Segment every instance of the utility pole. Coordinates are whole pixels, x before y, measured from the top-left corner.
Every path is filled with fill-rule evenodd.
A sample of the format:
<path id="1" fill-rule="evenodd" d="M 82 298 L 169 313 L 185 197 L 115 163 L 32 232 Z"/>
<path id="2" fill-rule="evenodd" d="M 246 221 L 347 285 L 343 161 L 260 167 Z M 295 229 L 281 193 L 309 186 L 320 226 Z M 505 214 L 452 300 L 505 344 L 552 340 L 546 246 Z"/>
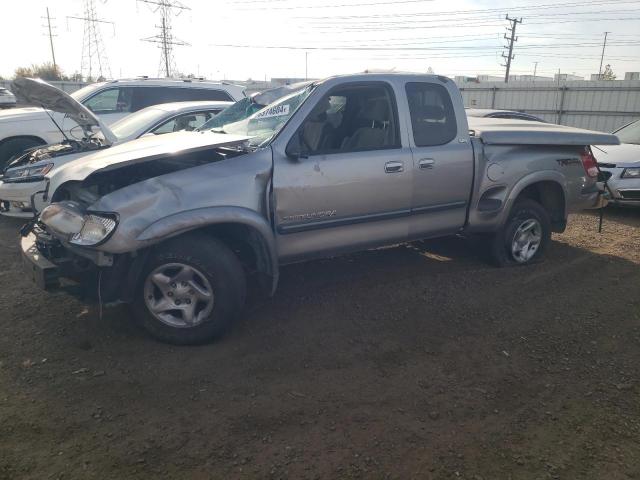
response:
<path id="1" fill-rule="evenodd" d="M 534 62 L 534 66 L 533 79 L 534 83 L 536 79 L 537 67 L 539 62 L 535 61 L 537 62 Z"/>
<path id="2" fill-rule="evenodd" d="M 171 18 L 173 15 L 177 16 L 185 10 L 191 9 L 178 0 L 137 0 L 143 3 L 150 5 L 155 12 L 160 12 L 161 18 L 161 24 L 156 26 L 159 30 L 159 34 L 151 37 L 144 38 L 141 40 L 158 44 L 161 50 L 161 58 L 159 75 L 163 75 L 170 78 L 175 69 L 173 51 L 173 46 L 189 46 L 189 44 L 172 36 Z"/>
<path id="3" fill-rule="evenodd" d="M 506 28 L 510 33 L 509 37 L 504 33 L 504 39 L 509 41 L 509 45 L 504 47 L 508 49 L 508 55 L 502 54 L 502 56 L 506 61 L 506 63 L 501 65 L 506 67 L 505 78 L 505 83 L 508 83 L 510 70 L 511 66 L 511 62 L 515 57 L 513 54 L 514 43 L 519 39 L 515 36 L 517 24 L 522 23 L 522 18 L 518 19 L 513 17 L 513 19 L 506 15 L 506 20 L 510 22 L 511 26 Z"/>
<path id="4" fill-rule="evenodd" d="M 56 61 L 53 41 L 53 37 L 51 23 L 51 18 L 50 16 L 48 6 L 46 9 L 46 15 L 48 34 L 50 45 L 54 70 L 57 72 L 58 69 Z"/>
<path id="5" fill-rule="evenodd" d="M 602 51 L 600 65 L 599 69 L 598 80 L 602 80 L 602 70 L 603 62 L 605 51 L 607 41 L 608 33 L 612 33 L 610 32 L 604 32 L 604 38 Z"/>

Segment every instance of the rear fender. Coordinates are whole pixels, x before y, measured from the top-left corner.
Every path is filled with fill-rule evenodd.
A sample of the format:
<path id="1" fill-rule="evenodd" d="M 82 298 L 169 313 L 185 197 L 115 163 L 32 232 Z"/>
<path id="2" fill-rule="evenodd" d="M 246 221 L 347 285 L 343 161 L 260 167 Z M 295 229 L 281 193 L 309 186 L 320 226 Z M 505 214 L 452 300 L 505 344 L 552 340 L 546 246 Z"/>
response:
<path id="1" fill-rule="evenodd" d="M 507 185 L 494 185 L 481 194 L 478 201 L 471 210 L 469 214 L 469 221 L 466 231 L 473 232 L 491 232 L 495 231 L 506 222 L 509 213 L 514 203 L 520 194 L 529 186 L 541 182 L 553 182 L 559 185 L 562 189 L 565 203 L 563 211 L 568 212 L 566 203 L 568 197 L 566 179 L 562 174 L 554 170 L 543 170 L 531 173 L 519 179 L 509 191 Z M 494 200 L 495 209 L 481 209 L 479 206 L 488 192 L 496 192 L 490 197 Z"/>

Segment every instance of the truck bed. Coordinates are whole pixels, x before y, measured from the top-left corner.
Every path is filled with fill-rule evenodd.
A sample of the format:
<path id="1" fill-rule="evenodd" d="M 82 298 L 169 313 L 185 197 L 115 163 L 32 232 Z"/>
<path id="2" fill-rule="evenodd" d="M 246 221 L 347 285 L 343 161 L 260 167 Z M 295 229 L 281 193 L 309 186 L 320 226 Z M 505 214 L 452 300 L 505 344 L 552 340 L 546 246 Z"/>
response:
<path id="1" fill-rule="evenodd" d="M 467 117 L 471 136 L 479 139 L 483 144 L 492 145 L 558 145 L 569 146 L 594 145 L 619 145 L 619 140 L 615 135 L 560 125 L 519 120 L 472 117 Z"/>

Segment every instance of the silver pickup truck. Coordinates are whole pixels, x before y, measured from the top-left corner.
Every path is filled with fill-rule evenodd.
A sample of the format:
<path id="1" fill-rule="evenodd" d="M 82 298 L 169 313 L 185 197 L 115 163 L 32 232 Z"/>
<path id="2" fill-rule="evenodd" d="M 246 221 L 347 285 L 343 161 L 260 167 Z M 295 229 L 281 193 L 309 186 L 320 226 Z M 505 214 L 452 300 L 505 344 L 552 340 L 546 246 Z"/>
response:
<path id="1" fill-rule="evenodd" d="M 459 91 L 451 80 L 438 76 L 398 74 L 365 74 L 333 77 L 306 85 L 237 122 L 209 124 L 206 131 L 173 133 L 158 137 L 146 137 L 101 151 L 60 168 L 46 178 L 45 200 L 52 202 L 22 232 L 21 243 L 26 269 L 43 289 L 58 288 L 73 280 L 104 302 L 119 301 L 131 303 L 137 319 L 156 339 L 179 344 L 203 343 L 222 333 L 242 308 L 249 273 L 271 294 L 276 290 L 280 265 L 418 239 L 464 234 L 486 237 L 493 257 L 499 265 L 525 265 L 541 258 L 553 231 L 563 232 L 569 212 L 602 206 L 597 165 L 588 145 L 619 144 L 616 136 L 554 125 L 513 120 L 467 119 Z"/>

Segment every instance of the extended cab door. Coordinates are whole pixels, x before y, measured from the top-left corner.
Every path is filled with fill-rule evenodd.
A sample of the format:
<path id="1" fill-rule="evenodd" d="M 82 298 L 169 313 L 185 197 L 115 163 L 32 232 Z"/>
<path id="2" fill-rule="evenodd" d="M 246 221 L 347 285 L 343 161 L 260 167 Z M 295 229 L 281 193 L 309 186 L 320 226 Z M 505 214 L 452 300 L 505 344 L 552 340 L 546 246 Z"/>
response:
<path id="1" fill-rule="evenodd" d="M 412 211 L 409 233 L 410 238 L 420 238 L 454 233 L 464 225 L 473 181 L 473 152 L 469 138 L 467 122 L 459 92 L 451 81 L 430 81 L 407 82 L 405 88 L 411 127 L 410 141 L 413 159 L 412 200 Z"/>
<path id="2" fill-rule="evenodd" d="M 411 204 L 412 155 L 406 143 L 406 121 L 399 116 L 394 88 L 389 82 L 377 81 L 347 83 L 327 81 L 318 87 L 293 120 L 297 123 L 289 128 L 274 146 L 273 200 L 275 209 L 274 221 L 280 258 L 285 262 L 375 246 L 407 239 L 407 218 Z M 302 154 L 296 159 L 286 155 L 284 146 L 293 144 Z M 401 138 L 401 131 L 405 132 L 404 143 Z"/>

